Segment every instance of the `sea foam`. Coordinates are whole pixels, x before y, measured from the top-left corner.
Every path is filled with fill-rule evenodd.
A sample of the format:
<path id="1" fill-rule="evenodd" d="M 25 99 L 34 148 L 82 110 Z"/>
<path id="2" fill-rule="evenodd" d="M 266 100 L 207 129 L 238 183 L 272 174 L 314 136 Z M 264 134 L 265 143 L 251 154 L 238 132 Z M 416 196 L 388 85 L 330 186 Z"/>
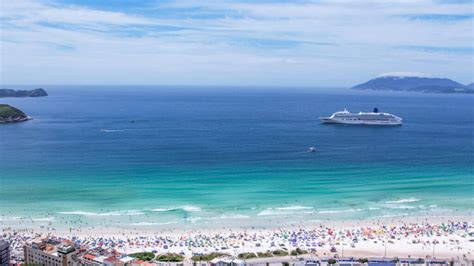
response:
<path id="1" fill-rule="evenodd" d="M 239 214 L 224 214 L 220 216 L 219 215 L 219 219 L 246 219 L 250 218 L 250 216 Z"/>
<path id="2" fill-rule="evenodd" d="M 161 225 L 166 225 L 175 224 L 179 222 L 164 222 L 160 223 L 156 222 L 137 222 L 135 223 L 131 223 L 131 225 L 138 226 L 144 226 Z"/>
<path id="3" fill-rule="evenodd" d="M 388 208 L 393 209 L 414 209 L 417 207 L 404 205 L 400 205 L 398 206 L 388 206 Z"/>
<path id="4" fill-rule="evenodd" d="M 39 222 L 43 221 L 47 222 L 51 222 L 55 221 L 55 218 L 53 217 L 47 217 L 43 218 L 35 218 L 31 220 L 35 221 L 39 221 Z"/>
<path id="5" fill-rule="evenodd" d="M 151 211 L 156 212 L 163 212 L 176 211 L 181 210 L 187 212 L 197 212 L 201 211 L 201 208 L 195 206 L 191 206 L 188 205 L 184 206 L 167 208 L 156 208 L 151 210 Z"/>
<path id="6" fill-rule="evenodd" d="M 0 220 L 1 221 L 14 221 L 21 220 L 24 218 L 17 216 L 9 216 L 5 217 L 1 217 Z"/>
<path id="7" fill-rule="evenodd" d="M 91 216 L 130 216 L 143 215 L 145 214 L 141 211 L 135 210 L 126 210 L 122 211 L 116 211 L 100 213 L 93 212 L 77 211 L 73 211 L 59 212 L 57 213 L 68 215 L 72 215 Z"/>
<path id="8" fill-rule="evenodd" d="M 313 207 L 305 206 L 289 206 L 287 207 L 280 207 L 275 209 L 280 210 L 286 211 L 287 209 L 288 211 L 295 210 L 308 210 L 313 209 Z"/>
<path id="9" fill-rule="evenodd" d="M 399 200 L 389 201 L 384 202 L 390 204 L 402 203 L 406 203 L 417 202 L 421 200 L 416 198 L 411 197 L 412 198 L 401 199 Z"/>
<path id="10" fill-rule="evenodd" d="M 357 212 L 361 211 L 365 211 L 367 209 L 345 209 L 341 210 L 324 210 L 317 212 L 320 214 L 327 214 L 344 213 Z"/>
<path id="11" fill-rule="evenodd" d="M 288 207 L 268 208 L 264 210 L 257 214 L 259 216 L 283 215 L 300 214 L 309 214 L 313 213 L 312 208 L 313 210 L 313 207 L 301 206 L 288 206 Z"/>

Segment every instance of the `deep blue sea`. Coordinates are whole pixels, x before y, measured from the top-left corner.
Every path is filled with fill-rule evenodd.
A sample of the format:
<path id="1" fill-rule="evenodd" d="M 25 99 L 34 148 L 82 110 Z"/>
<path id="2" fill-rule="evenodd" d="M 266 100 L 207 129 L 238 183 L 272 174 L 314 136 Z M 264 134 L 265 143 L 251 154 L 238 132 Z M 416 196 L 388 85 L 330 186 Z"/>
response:
<path id="1" fill-rule="evenodd" d="M 355 219 L 404 215 L 429 215 L 441 213 L 468 214 L 474 209 L 474 95 L 430 94 L 356 91 L 339 89 L 206 87 L 82 86 L 45 86 L 51 96 L 40 98 L 2 98 L 0 102 L 18 107 L 35 119 L 24 123 L 0 125 L 0 211 L 2 223 L 23 219 L 44 223 L 68 224 L 76 221 L 126 226 L 212 224 L 218 221 L 264 224 L 276 219 L 289 222 L 329 219 Z M 346 108 L 351 112 L 370 111 L 374 108 L 403 117 L 404 124 L 399 127 L 369 127 L 319 124 L 318 118 Z M 307 151 L 310 146 L 317 146 L 317 152 L 311 153 Z"/>

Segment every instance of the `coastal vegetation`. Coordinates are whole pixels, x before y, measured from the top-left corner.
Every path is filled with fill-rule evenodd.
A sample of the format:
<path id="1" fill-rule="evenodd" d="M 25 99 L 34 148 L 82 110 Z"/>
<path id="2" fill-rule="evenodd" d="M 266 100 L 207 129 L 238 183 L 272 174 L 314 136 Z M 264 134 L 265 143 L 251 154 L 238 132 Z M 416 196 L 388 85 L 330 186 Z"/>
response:
<path id="1" fill-rule="evenodd" d="M 28 90 L 22 90 L 4 89 L 0 89 L 0 97 L 41 97 L 48 96 L 47 92 L 42 88 L 36 88 L 38 89 Z"/>
<path id="2" fill-rule="evenodd" d="M 245 260 L 250 259 L 257 258 L 257 255 L 255 253 L 251 252 L 246 252 L 238 254 L 238 258 L 240 259 L 244 259 Z"/>
<path id="3" fill-rule="evenodd" d="M 257 256 L 260 258 L 264 258 L 273 257 L 273 254 L 269 251 L 265 252 L 257 252 Z"/>
<path id="4" fill-rule="evenodd" d="M 180 262 L 184 260 L 184 258 L 182 255 L 174 253 L 167 253 L 159 255 L 158 255 L 156 259 L 157 261 L 168 262 Z"/>
<path id="5" fill-rule="evenodd" d="M 257 258 L 268 258 L 277 256 L 280 257 L 287 256 L 289 255 L 288 251 L 284 250 L 285 249 L 280 249 L 280 250 L 261 252 L 245 252 L 238 254 L 237 258 L 245 260 Z M 227 256 L 231 256 L 229 254 L 225 253 L 216 252 L 212 252 L 210 253 L 199 255 L 195 255 L 191 257 L 192 262 L 193 261 L 210 261 L 216 258 Z M 291 255 L 296 256 L 296 255 L 307 254 L 308 252 L 304 250 L 297 248 L 291 252 Z"/>
<path id="6" fill-rule="evenodd" d="M 143 261 L 150 261 L 154 259 L 155 258 L 155 254 L 151 252 L 139 252 L 141 253 L 137 253 L 129 254 L 130 257 L 133 257 Z"/>
<path id="7" fill-rule="evenodd" d="M 211 261 L 212 259 L 224 256 L 230 256 L 229 254 L 225 253 L 216 252 L 212 252 L 210 253 L 199 255 L 195 255 L 191 257 L 191 260 L 196 261 Z"/>
<path id="8" fill-rule="evenodd" d="M 281 250 L 276 250 L 272 252 L 274 254 L 272 255 L 279 256 L 286 256 L 288 255 L 288 251 L 286 250 L 279 249 Z"/>
<path id="9" fill-rule="evenodd" d="M 301 248 L 297 248 L 294 250 L 292 250 L 290 254 L 293 256 L 294 256 L 300 255 L 305 254 L 309 253 L 305 250 L 299 249 Z"/>
<path id="10" fill-rule="evenodd" d="M 29 118 L 25 113 L 18 109 L 9 105 L 5 104 L 0 104 L 0 123 L 16 122 L 20 122 L 28 120 Z"/>

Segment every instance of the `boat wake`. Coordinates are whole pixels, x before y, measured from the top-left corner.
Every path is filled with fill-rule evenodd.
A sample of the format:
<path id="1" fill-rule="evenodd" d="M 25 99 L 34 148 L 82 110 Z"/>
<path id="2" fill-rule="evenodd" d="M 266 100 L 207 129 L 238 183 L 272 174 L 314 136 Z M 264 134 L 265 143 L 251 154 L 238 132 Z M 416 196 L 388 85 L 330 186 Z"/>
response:
<path id="1" fill-rule="evenodd" d="M 121 132 L 129 130 L 127 129 L 100 129 L 100 132 L 106 133 L 117 132 Z"/>

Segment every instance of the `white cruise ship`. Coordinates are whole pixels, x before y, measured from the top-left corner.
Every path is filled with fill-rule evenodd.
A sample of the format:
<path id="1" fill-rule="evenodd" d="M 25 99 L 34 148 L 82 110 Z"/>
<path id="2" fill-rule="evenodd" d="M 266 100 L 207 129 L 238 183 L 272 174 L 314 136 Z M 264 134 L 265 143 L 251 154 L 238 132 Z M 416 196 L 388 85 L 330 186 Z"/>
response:
<path id="1" fill-rule="evenodd" d="M 373 112 L 367 112 L 351 113 L 345 109 L 341 111 L 336 112 L 329 117 L 319 117 L 321 123 L 330 124 L 342 124 L 365 125 L 379 125 L 398 126 L 402 124 L 402 118 L 388 113 L 380 113 L 377 108 L 374 108 Z"/>

